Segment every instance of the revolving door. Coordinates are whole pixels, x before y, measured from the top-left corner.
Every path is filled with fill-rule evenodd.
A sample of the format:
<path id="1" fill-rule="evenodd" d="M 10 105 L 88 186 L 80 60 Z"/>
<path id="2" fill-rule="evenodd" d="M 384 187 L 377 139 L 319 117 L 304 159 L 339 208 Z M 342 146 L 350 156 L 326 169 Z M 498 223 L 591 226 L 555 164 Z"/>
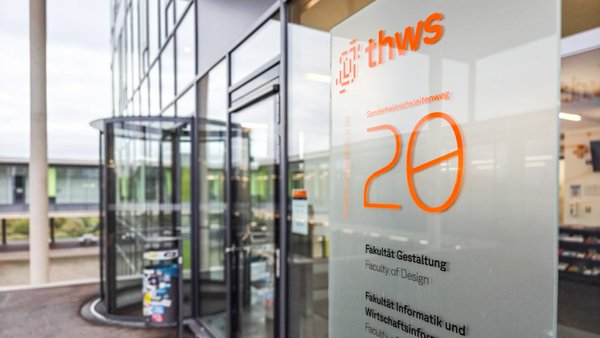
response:
<path id="1" fill-rule="evenodd" d="M 101 287 L 100 297 L 91 307 L 91 311 L 107 320 L 131 326 L 145 326 L 142 305 L 143 298 L 142 285 L 144 262 L 144 251 L 156 245 L 158 239 L 174 237 L 181 239 L 181 256 L 183 260 L 183 272 L 179 274 L 183 281 L 183 315 L 189 315 L 191 311 L 190 297 L 191 261 L 191 230 L 195 214 L 192 202 L 191 180 L 194 172 L 192 156 L 195 147 L 193 142 L 195 129 L 192 118 L 158 117 L 120 117 L 94 121 L 92 125 L 100 130 L 101 185 L 101 257 L 100 261 Z"/>

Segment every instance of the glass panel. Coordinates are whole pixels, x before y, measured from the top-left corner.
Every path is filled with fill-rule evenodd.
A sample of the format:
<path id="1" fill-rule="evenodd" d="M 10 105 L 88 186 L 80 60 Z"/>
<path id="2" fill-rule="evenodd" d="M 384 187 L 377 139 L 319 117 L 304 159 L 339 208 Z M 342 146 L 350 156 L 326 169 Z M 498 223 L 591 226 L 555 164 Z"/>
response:
<path id="1" fill-rule="evenodd" d="M 139 26 L 138 3 L 139 0 L 132 0 L 131 10 L 132 16 L 132 42 L 133 46 L 132 55 L 133 63 L 132 67 L 133 73 L 133 88 L 137 88 L 140 79 L 139 72 Z"/>
<path id="2" fill-rule="evenodd" d="M 175 116 L 175 104 L 172 104 L 169 106 L 163 111 L 161 116 Z"/>
<path id="3" fill-rule="evenodd" d="M 147 0 L 139 0 L 139 46 L 141 59 L 142 71 L 142 75 L 146 71 L 149 64 L 147 49 L 148 49 L 148 23 L 147 14 L 148 8 L 147 4 L 148 4 Z"/>
<path id="4" fill-rule="evenodd" d="M 178 22 L 181 18 L 186 9 L 192 0 L 176 0 L 176 19 Z M 193 9 L 190 9 L 190 13 L 193 13 Z"/>
<path id="5" fill-rule="evenodd" d="M 142 294 L 141 290 L 142 272 L 145 263 L 142 257 L 144 250 L 149 248 L 152 237 L 175 235 L 181 233 L 184 239 L 184 280 L 189 280 L 190 253 L 189 236 L 190 214 L 190 193 L 188 188 L 190 175 L 190 150 L 189 127 L 173 122 L 130 121 L 112 124 L 113 129 L 107 129 L 114 147 L 106 147 L 113 150 L 107 156 L 110 163 L 115 166 L 109 170 L 111 178 L 106 184 L 115 184 L 106 191 L 115 190 L 114 201 L 107 206 L 108 215 L 107 222 L 115 222 L 106 228 L 114 230 L 114 246 L 108 247 L 115 258 L 114 270 L 117 293 L 109 296 L 114 302 L 114 308 L 110 309 L 111 313 L 124 315 L 141 316 Z M 189 303 L 185 303 L 185 311 L 189 314 Z M 189 295 L 184 294 L 186 300 L 190 299 Z M 189 293 L 189 286 L 183 289 Z"/>
<path id="6" fill-rule="evenodd" d="M 274 270 L 277 201 L 276 196 L 277 178 L 276 150 L 275 97 L 271 96 L 239 112 L 232 115 L 232 138 L 231 142 L 232 168 L 232 221 L 232 230 L 235 246 L 242 249 L 235 253 L 233 280 L 240 292 L 233 296 L 237 303 L 240 323 L 239 328 L 241 337 L 272 337 L 274 325 Z"/>
<path id="7" fill-rule="evenodd" d="M 329 133 L 330 127 L 329 120 L 321 117 L 330 115 L 329 102 L 330 92 L 329 47 L 330 35 L 326 32 L 299 25 L 288 24 L 289 42 L 289 127 L 288 148 L 289 184 L 292 195 L 292 230 L 289 262 L 290 276 L 290 289 L 300 291 L 290 293 L 290 337 L 326 337 L 328 333 L 328 261 L 329 221 Z M 311 50 L 311 57 L 306 57 L 306 50 Z"/>
<path id="8" fill-rule="evenodd" d="M 113 116 L 120 114 L 120 105 L 119 96 L 120 86 L 119 61 L 119 57 L 118 48 L 113 52 L 112 67 L 111 65 L 112 71 L 112 83 L 113 91 L 112 95 L 113 107 Z"/>
<path id="9" fill-rule="evenodd" d="M 141 83 L 140 88 L 140 115 L 149 115 L 150 111 L 149 109 L 148 94 L 149 89 L 148 86 L 148 80 L 146 79 Z"/>
<path id="10" fill-rule="evenodd" d="M 161 107 L 163 108 L 167 105 L 173 100 L 175 92 L 174 63 L 174 40 L 172 37 L 167 44 L 161 55 Z"/>
<path id="11" fill-rule="evenodd" d="M 161 9 L 162 7 L 161 15 L 164 15 L 164 19 L 161 21 L 163 25 L 162 24 L 162 29 L 164 33 L 163 41 L 165 41 L 167 36 L 170 34 L 174 27 L 174 2 L 171 0 L 161 0 Z"/>
<path id="12" fill-rule="evenodd" d="M 160 19 L 158 7 L 160 2 L 153 0 L 148 0 L 148 33 L 149 39 L 148 43 L 149 47 L 149 51 L 150 63 L 152 63 L 158 53 L 159 49 L 159 21 Z"/>
<path id="13" fill-rule="evenodd" d="M 133 96 L 131 106 L 131 114 L 134 115 L 139 115 L 140 112 L 139 111 L 140 102 L 139 95 L 139 91 L 136 91 Z"/>
<path id="14" fill-rule="evenodd" d="M 288 115 L 288 158 L 291 218 L 291 229 L 290 252 L 288 259 L 290 290 L 296 290 L 289 294 L 289 309 L 290 313 L 289 330 L 290 337 L 297 338 L 328 337 L 328 297 L 330 221 L 329 199 L 330 195 L 329 177 L 330 171 L 330 120 L 321 118 L 330 115 L 330 40 L 329 29 L 373 1 L 371 0 L 322 0 L 317 2 L 293 1 L 290 7 L 290 23 L 288 27 L 289 74 Z M 305 55 L 310 50 L 310 58 Z"/>
<path id="15" fill-rule="evenodd" d="M 194 14 L 193 10 L 190 10 L 181 23 L 176 32 L 177 44 L 177 88 L 178 92 L 182 92 L 186 87 L 195 78 L 195 27 Z"/>
<path id="16" fill-rule="evenodd" d="M 12 193 L 11 170 L 10 166 L 6 165 L 0 165 L 0 204 L 10 204 L 12 201 Z"/>
<path id="17" fill-rule="evenodd" d="M 333 337 L 372 336 L 384 330 L 384 335 L 453 337 L 464 336 L 496 338 L 513 337 L 539 337 L 556 335 L 556 280 L 558 181 L 558 105 L 559 1 L 536 0 L 471 3 L 465 7 L 445 2 L 416 2 L 409 7 L 397 0 L 377 0 L 331 30 L 331 135 L 330 188 L 329 334 Z M 493 25 L 494 29 L 467 29 Z M 437 325 L 425 318 L 438 318 Z"/>
<path id="18" fill-rule="evenodd" d="M 99 188 L 98 184 L 99 178 L 99 174 L 98 169 L 94 168 L 64 167 L 56 167 L 56 204 L 94 204 L 98 203 L 99 193 Z"/>
<path id="19" fill-rule="evenodd" d="M 158 63 L 156 63 L 150 71 L 149 75 L 150 85 L 149 92 L 150 98 L 150 114 L 154 115 L 158 115 L 161 111 L 160 102 L 159 78 Z"/>
<path id="20" fill-rule="evenodd" d="M 125 23 L 124 33 L 126 34 L 126 46 L 127 54 L 126 59 L 128 72 L 127 77 L 127 89 L 127 99 L 130 99 L 132 97 L 134 88 L 137 84 L 137 80 L 134 81 L 134 70 L 133 63 L 134 65 L 133 42 L 133 34 L 132 15 L 132 11 L 128 10 L 126 18 L 127 20 Z"/>
<path id="21" fill-rule="evenodd" d="M 199 226 L 200 230 L 199 241 L 200 245 L 199 274 L 200 278 L 198 299 L 199 307 L 199 314 L 205 325 L 219 336 L 224 337 L 226 321 L 225 313 L 227 304 L 225 277 L 225 258 L 224 253 L 226 217 L 225 189 L 227 97 L 227 87 L 226 66 L 225 62 L 221 62 L 204 77 L 200 81 L 198 85 L 199 107 L 198 117 L 199 163 L 199 171 L 200 219 Z"/>
<path id="22" fill-rule="evenodd" d="M 192 116 L 195 114 L 196 104 L 196 93 L 192 88 L 182 96 L 177 102 L 177 115 L 183 117 L 188 116 Z"/>
<path id="23" fill-rule="evenodd" d="M 232 52 L 231 59 L 231 68 L 232 84 L 236 83 L 240 80 L 247 76 L 260 67 L 280 54 L 280 22 L 275 19 L 270 19 L 241 45 Z"/>

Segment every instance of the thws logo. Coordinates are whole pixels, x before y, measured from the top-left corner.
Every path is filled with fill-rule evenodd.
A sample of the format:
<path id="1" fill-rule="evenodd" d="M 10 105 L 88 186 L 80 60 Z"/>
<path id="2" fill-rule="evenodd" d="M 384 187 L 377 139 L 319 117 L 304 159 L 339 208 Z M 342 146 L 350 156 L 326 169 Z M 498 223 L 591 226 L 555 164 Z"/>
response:
<path id="1" fill-rule="evenodd" d="M 368 40 L 368 45 L 364 50 L 369 68 L 373 68 L 383 64 L 387 61 L 394 60 L 396 56 L 400 57 L 404 55 L 407 50 L 415 51 L 420 49 L 422 43 L 431 45 L 440 41 L 443 36 L 444 26 L 440 23 L 444 17 L 442 13 L 435 12 L 431 14 L 423 20 L 418 21 L 415 25 L 406 26 L 403 32 L 396 32 L 391 35 L 387 35 L 383 29 L 379 30 L 376 43 L 373 37 Z M 355 39 L 349 42 L 349 48 L 341 53 L 338 60 L 338 74 L 336 80 L 336 85 L 339 89 L 339 93 L 342 94 L 346 92 L 350 85 L 356 81 L 358 76 L 358 61 L 361 57 L 362 48 L 361 44 Z"/>

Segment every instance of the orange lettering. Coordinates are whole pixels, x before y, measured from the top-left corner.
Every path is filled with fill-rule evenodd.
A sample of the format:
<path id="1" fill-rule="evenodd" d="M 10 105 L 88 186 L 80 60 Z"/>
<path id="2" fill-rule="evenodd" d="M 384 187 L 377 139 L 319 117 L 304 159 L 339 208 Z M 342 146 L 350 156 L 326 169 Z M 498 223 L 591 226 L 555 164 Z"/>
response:
<path id="1" fill-rule="evenodd" d="M 444 18 L 443 14 L 439 13 L 433 13 L 427 17 L 424 23 L 424 28 L 425 32 L 435 34 L 432 36 L 424 37 L 423 42 L 426 44 L 434 44 L 438 42 L 442 38 L 444 29 L 443 25 L 437 24 L 431 24 L 436 21 L 440 21 Z"/>
<path id="2" fill-rule="evenodd" d="M 406 176 L 410 194 L 413 200 L 419 208 L 430 213 L 439 213 L 445 211 L 453 205 L 457 198 L 462 184 L 464 160 L 464 151 L 461 133 L 455 121 L 447 114 L 440 112 L 435 112 L 427 115 L 420 120 L 412 131 L 408 146 L 406 165 Z M 450 196 L 445 202 L 438 206 L 432 206 L 428 205 L 421 200 L 415 187 L 413 179 L 414 174 L 454 157 L 458 158 L 456 181 Z M 412 162 L 413 158 L 413 151 L 414 144 L 422 126 L 427 122 L 436 118 L 440 118 L 449 123 L 454 133 L 457 144 L 457 150 L 417 166 L 413 166 Z"/>
<path id="3" fill-rule="evenodd" d="M 394 44 L 394 40 L 391 36 L 387 36 L 386 37 L 384 29 L 379 31 L 378 42 L 378 63 L 381 64 L 384 62 L 383 59 L 383 49 L 384 45 L 387 45 L 388 49 L 388 60 L 393 60 L 394 58 L 394 49 L 393 51 Z"/>
<path id="4" fill-rule="evenodd" d="M 371 208 L 394 209 L 400 209 L 402 205 L 398 204 L 374 203 L 370 202 L 368 197 L 369 187 L 371 183 L 377 176 L 381 175 L 390 170 L 395 166 L 400 156 L 401 150 L 401 139 L 399 134 L 395 127 L 391 125 L 387 124 L 369 128 L 368 127 L 367 132 L 370 132 L 383 130 L 387 130 L 392 132 L 394 136 L 395 142 L 395 147 L 394 156 L 391 162 L 382 168 L 376 171 L 368 177 L 365 183 L 363 191 L 363 204 L 364 208 Z"/>
<path id="5" fill-rule="evenodd" d="M 420 45 L 422 30 L 423 22 L 419 21 L 415 30 L 413 30 L 413 26 L 407 26 L 404 31 L 404 38 L 400 32 L 395 32 L 395 40 L 397 49 L 399 55 L 403 55 L 407 49 L 407 44 L 410 45 L 410 49 L 413 51 L 419 49 Z"/>

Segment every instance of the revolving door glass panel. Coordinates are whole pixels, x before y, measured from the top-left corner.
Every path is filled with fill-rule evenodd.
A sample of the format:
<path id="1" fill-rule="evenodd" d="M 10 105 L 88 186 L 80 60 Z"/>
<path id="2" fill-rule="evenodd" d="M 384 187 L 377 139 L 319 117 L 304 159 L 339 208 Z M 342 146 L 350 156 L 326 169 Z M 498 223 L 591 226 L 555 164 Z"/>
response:
<path id="1" fill-rule="evenodd" d="M 151 247 L 151 238 L 162 236 L 183 236 L 184 279 L 189 286 L 190 250 L 191 197 L 189 179 L 191 172 L 191 124 L 189 119 L 165 118 L 118 118 L 105 121 L 104 128 L 104 195 L 103 201 L 105 238 L 103 242 L 106 292 L 104 300 L 108 314 L 126 316 L 132 319 L 142 319 L 142 273 L 144 264 L 143 255 L 144 249 Z M 189 313 L 189 298 L 184 288 L 184 313 Z"/>

